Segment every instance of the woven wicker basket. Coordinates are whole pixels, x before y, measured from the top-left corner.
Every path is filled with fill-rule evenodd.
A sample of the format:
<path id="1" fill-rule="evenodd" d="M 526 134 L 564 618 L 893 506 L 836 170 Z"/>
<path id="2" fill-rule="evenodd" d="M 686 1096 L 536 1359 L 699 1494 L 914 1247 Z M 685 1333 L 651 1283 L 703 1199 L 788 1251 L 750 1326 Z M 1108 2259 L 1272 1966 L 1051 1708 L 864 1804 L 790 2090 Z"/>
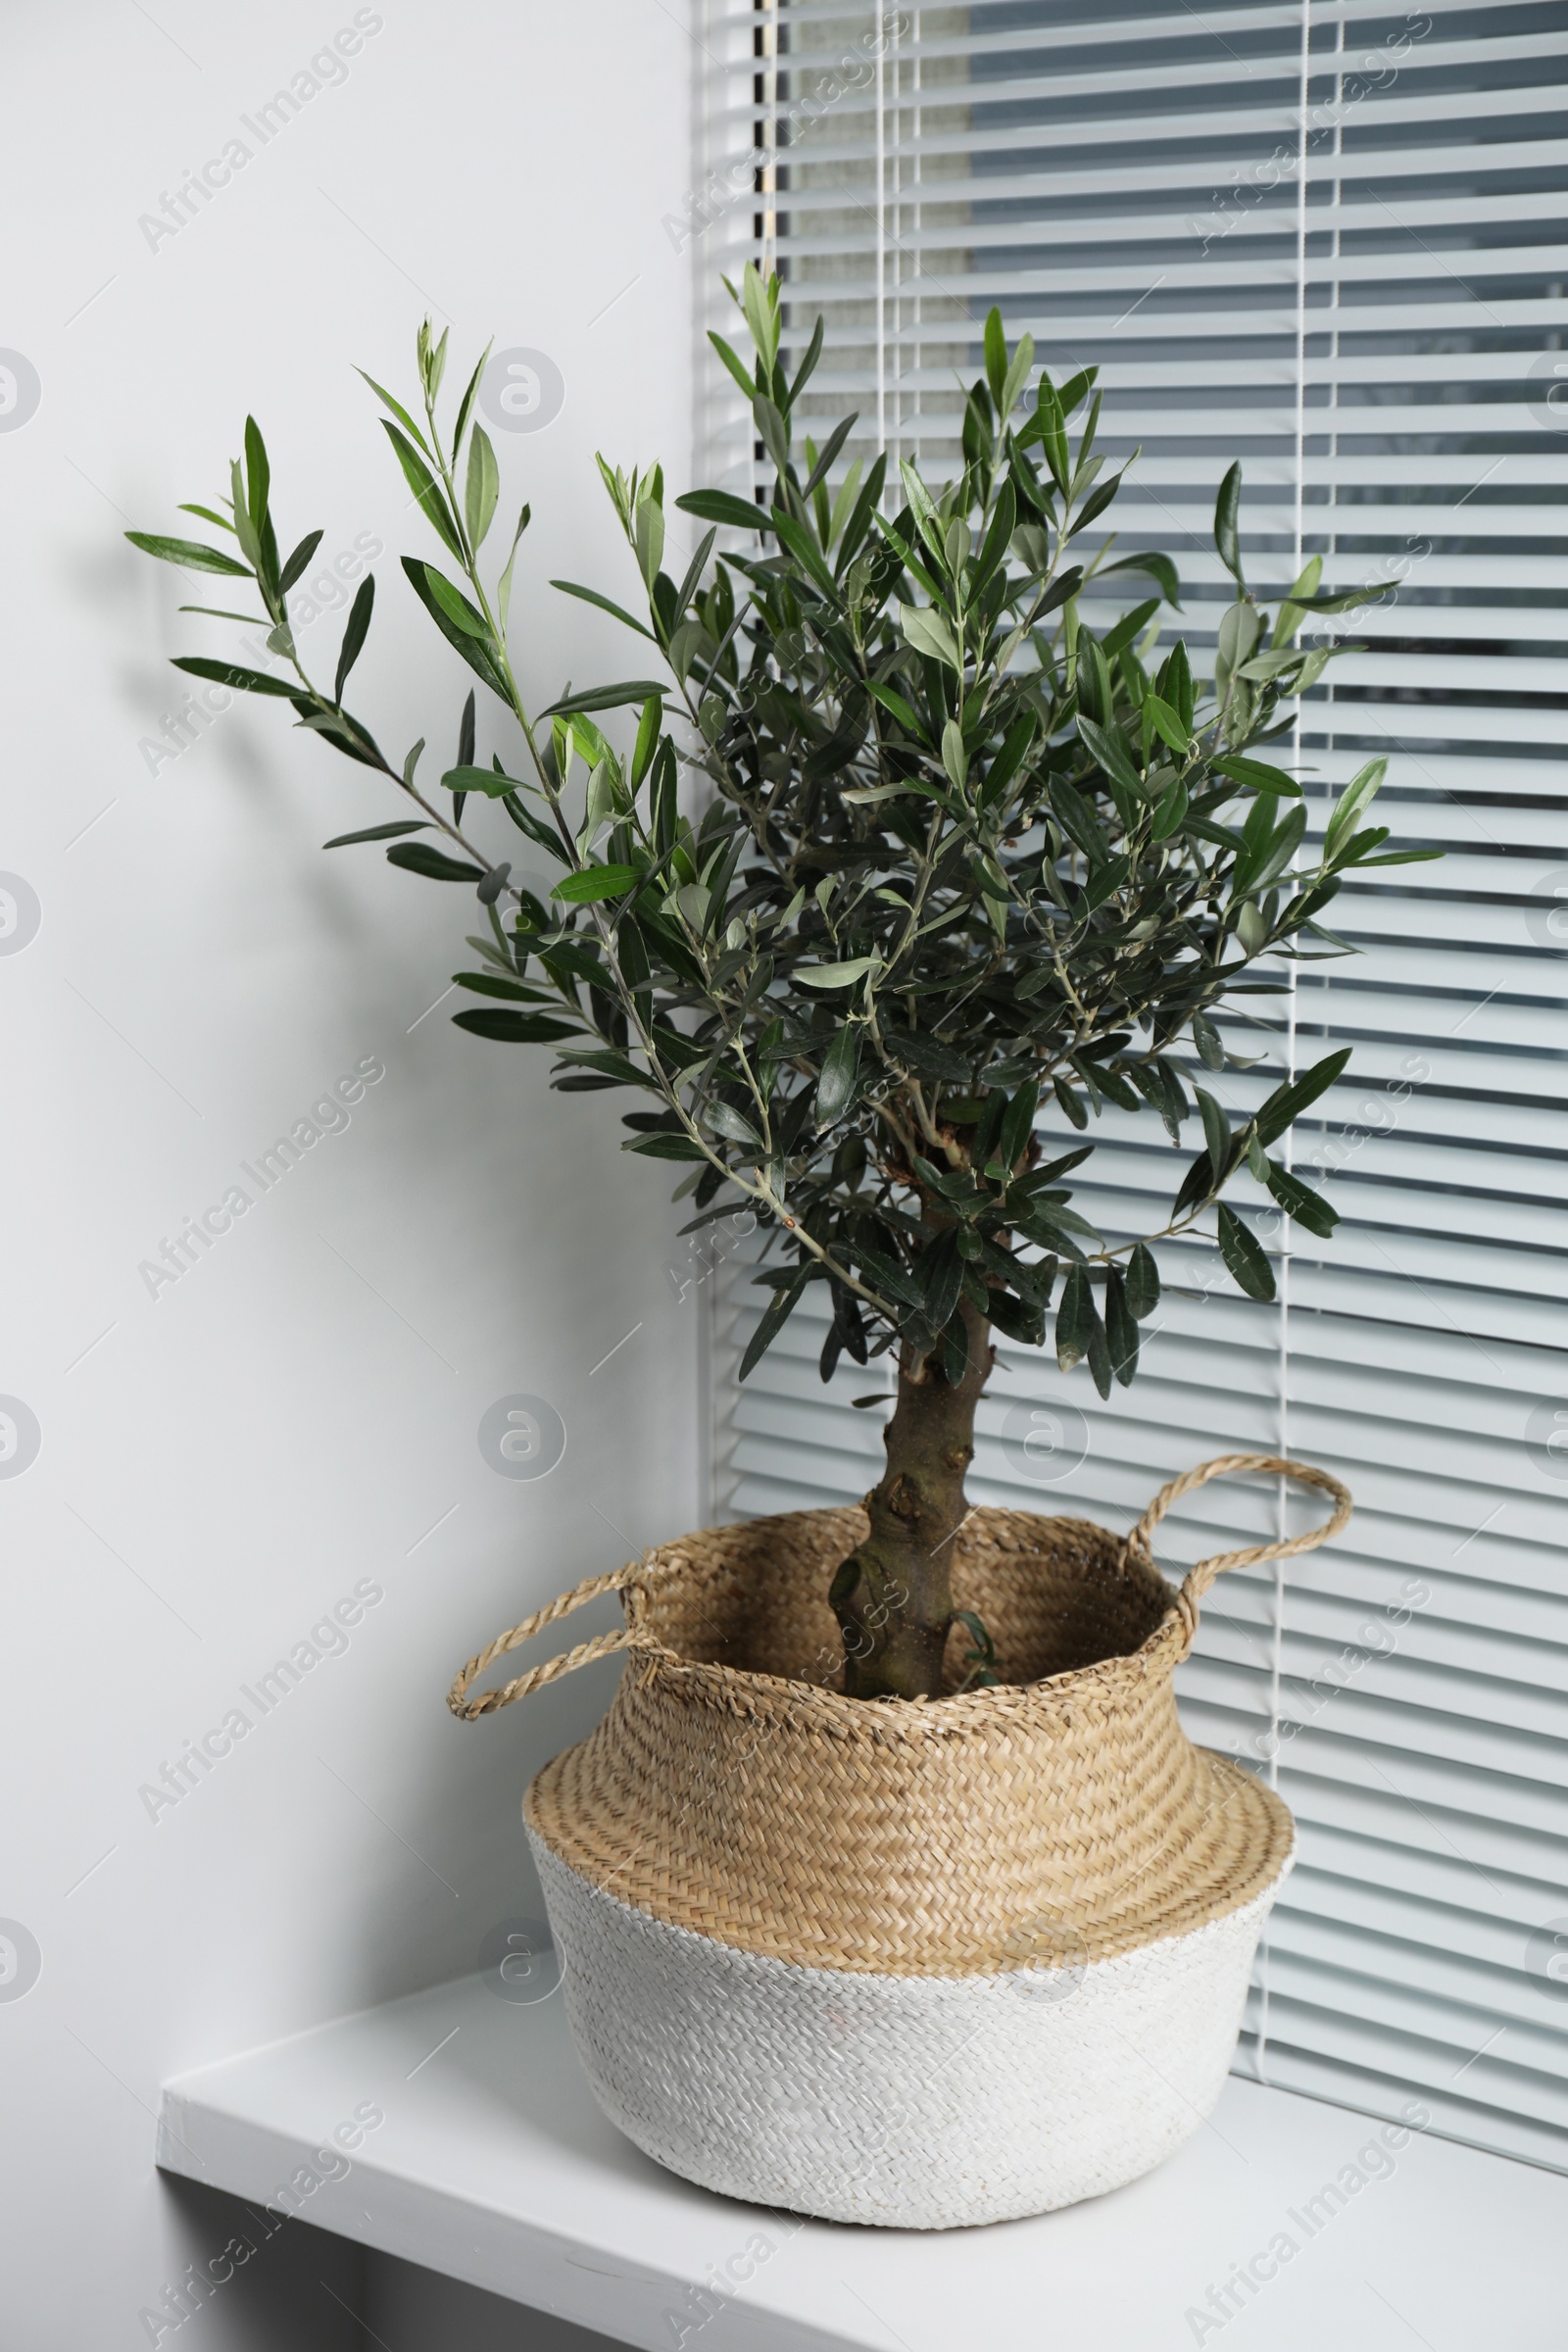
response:
<path id="1" fill-rule="evenodd" d="M 1193 2132 L 1217 2099 L 1233 2050 L 1257 1936 L 1295 1849 L 1283 1802 L 1244 1768 L 1190 1744 L 1177 1718 L 1171 1673 L 1193 1644 L 1200 1597 L 1220 1570 L 1309 1549 L 1347 1524 L 1351 1498 L 1326 1472 L 1270 1456 L 1228 1456 L 1168 1485 L 1126 1540 L 1080 1520 L 977 1508 L 955 1540 L 955 1602 L 979 1613 L 997 1644 L 1000 1685 L 928 1701 L 864 1703 L 840 1694 L 840 1632 L 824 1597 L 834 1569 L 866 1532 L 859 1508 L 796 1513 L 691 1536 L 577 1589 L 500 1637 L 459 1675 L 448 1703 L 471 1719 L 615 1649 L 634 1653 L 609 1713 L 591 1738 L 544 1767 L 524 1800 L 578 2047 L 600 2105 L 642 2149 L 686 2178 L 732 2196 L 836 2219 L 930 2229 L 1035 2214 L 1114 2187 L 1148 2170 Z M 1308 1535 L 1205 1560 L 1173 1592 L 1154 1565 L 1149 1537 L 1178 1496 L 1225 1470 L 1290 1476 L 1334 1497 L 1333 1519 Z M 619 1590 L 627 1623 L 477 1698 L 467 1690 L 492 1661 L 593 1596 Z"/>

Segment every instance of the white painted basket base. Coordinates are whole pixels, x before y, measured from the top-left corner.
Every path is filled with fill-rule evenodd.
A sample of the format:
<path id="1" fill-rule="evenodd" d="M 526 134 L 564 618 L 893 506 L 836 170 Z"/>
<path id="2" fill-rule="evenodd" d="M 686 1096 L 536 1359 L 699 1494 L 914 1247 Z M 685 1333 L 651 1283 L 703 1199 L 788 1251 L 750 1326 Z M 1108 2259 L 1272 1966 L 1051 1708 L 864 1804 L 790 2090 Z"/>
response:
<path id="1" fill-rule="evenodd" d="M 1034 2215 L 1110 2190 L 1146 2173 L 1194 2132 L 1217 2101 L 1232 2057 L 1260 1929 L 1286 1873 L 1245 1907 L 1200 1929 L 1081 1969 L 1036 1970 L 956 1980 L 884 1976 L 818 1969 L 748 1953 L 655 1918 L 589 1885 L 530 1833 L 558 1950 L 574 2040 L 600 2106 L 636 2146 L 683 2178 L 736 2199 L 840 2221 L 922 2230 L 968 2226 Z"/>

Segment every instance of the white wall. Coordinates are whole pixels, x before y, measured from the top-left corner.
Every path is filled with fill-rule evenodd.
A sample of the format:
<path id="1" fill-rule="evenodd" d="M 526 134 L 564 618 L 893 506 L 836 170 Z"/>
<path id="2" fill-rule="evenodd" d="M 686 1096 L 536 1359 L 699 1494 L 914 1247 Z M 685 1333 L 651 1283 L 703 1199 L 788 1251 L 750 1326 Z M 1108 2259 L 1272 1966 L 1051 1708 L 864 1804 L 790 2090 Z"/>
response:
<path id="1" fill-rule="evenodd" d="M 276 507 L 291 537 L 321 525 L 323 559 L 375 537 L 380 604 L 358 698 L 390 748 L 428 733 L 434 771 L 451 761 L 467 675 L 418 612 L 396 558 L 440 552 L 409 503 L 356 363 L 411 397 L 413 331 L 426 307 L 452 325 L 454 374 L 493 337 L 549 353 L 566 385 L 563 412 L 539 433 L 496 433 L 506 509 L 533 500 L 513 632 L 536 705 L 572 679 L 637 674 L 631 639 L 545 585 L 561 572 L 631 593 L 592 453 L 691 468 L 691 268 L 660 226 L 687 185 L 693 63 L 683 0 L 378 0 L 353 61 L 264 147 L 239 125 L 357 18 L 352 0 L 78 2 L 7 14 L 3 174 L 8 293 L 0 336 L 38 371 L 36 414 L 0 414 L 6 704 L 0 864 L 36 892 L 42 927 L 0 964 L 7 1125 L 0 1385 L 38 1417 L 38 1458 L 0 1484 L 6 1831 L 0 1911 L 37 1938 L 42 1974 L 24 1997 L 0 1982 L 4 2352 L 119 2352 L 150 2340 L 138 2311 L 223 2242 L 231 2208 L 154 2175 L 153 2113 L 167 2076 L 470 1966 L 485 1930 L 531 1905 L 516 1809 L 525 1776 L 603 1709 L 606 1669 L 471 1728 L 442 1705 L 451 1673 L 485 1638 L 562 1588 L 694 1520 L 697 1332 L 663 1272 L 677 1219 L 664 1172 L 619 1153 L 621 1096 L 552 1097 L 543 1050 L 481 1045 L 426 1010 L 467 956 L 472 897 L 389 870 L 374 849 L 320 855 L 327 835 L 398 813 L 381 785 L 289 729 L 287 707 L 240 701 L 175 760 L 143 757 L 178 690 L 163 656 L 233 649 L 224 623 L 175 616 L 178 602 L 228 603 L 131 552 L 122 528 L 197 529 L 174 504 L 221 492 L 248 407 L 270 437 Z M 237 2278 L 179 2332 L 202 2348 L 358 2345 L 356 2261 L 301 2230 L 308 2255 Z M 174 1285 L 150 1298 L 136 1268 L 339 1076 L 372 1054 L 386 1066 L 352 1114 Z M 151 1817 L 137 1791 L 365 1578 L 382 1592 L 351 1636 L 179 1801 Z M 561 1466 L 537 1484 L 496 1476 L 475 1442 L 483 1409 L 514 1391 L 551 1399 L 569 1432 Z M 237 134 L 252 156 L 177 234 L 150 241 L 138 219 Z M 303 630 L 309 662 L 330 673 L 341 613 Z M 502 856 L 518 838 L 481 811 Z"/>

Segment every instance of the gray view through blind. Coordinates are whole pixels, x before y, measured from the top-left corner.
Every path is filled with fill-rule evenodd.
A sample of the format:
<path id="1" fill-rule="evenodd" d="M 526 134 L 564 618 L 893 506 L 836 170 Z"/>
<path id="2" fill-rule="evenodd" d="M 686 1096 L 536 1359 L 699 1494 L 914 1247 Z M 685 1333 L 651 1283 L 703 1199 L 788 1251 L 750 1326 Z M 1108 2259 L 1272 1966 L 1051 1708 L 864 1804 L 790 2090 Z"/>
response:
<path id="1" fill-rule="evenodd" d="M 1193 1735 L 1275 1779 L 1300 1824 L 1300 1855 L 1262 1950 L 1238 2066 L 1264 2081 L 1387 2115 L 1415 2092 L 1446 2134 L 1568 2169 L 1568 1358 L 1564 981 L 1568 940 L 1568 9 L 1558 0 L 1489 6 L 1103 5 L 1015 0 L 900 11 L 710 1 L 708 176 L 671 221 L 728 333 L 718 274 L 756 257 L 781 270 L 797 343 L 823 313 L 827 354 L 803 409 L 860 416 L 847 456 L 884 446 L 943 478 L 992 303 L 1058 377 L 1098 361 L 1111 453 L 1142 452 L 1114 511 L 1122 548 L 1168 546 L 1181 563 L 1188 642 L 1208 647 L 1227 586 L 1210 538 L 1214 490 L 1232 457 L 1244 460 L 1243 551 L 1260 597 L 1276 596 L 1316 552 L 1329 588 L 1387 582 L 1376 607 L 1330 625 L 1360 645 L 1311 697 L 1293 747 L 1319 826 L 1331 795 L 1373 754 L 1389 757 L 1385 820 L 1446 858 L 1346 888 L 1330 916 L 1357 956 L 1282 967 L 1289 989 L 1226 1031 L 1257 1064 L 1221 1081 L 1234 1112 L 1335 1044 L 1355 1048 L 1348 1074 L 1296 1134 L 1296 1166 L 1328 1190 L 1345 1219 L 1331 1245 L 1290 1228 L 1245 1176 L 1234 1197 L 1277 1261 L 1279 1303 L 1247 1301 L 1202 1244 L 1166 1249 L 1167 1295 L 1135 1386 L 1102 1406 L 1086 1377 L 1006 1345 L 982 1416 L 973 1497 L 1127 1523 L 1168 1475 L 1223 1450 L 1287 1450 L 1341 1471 L 1359 1502 L 1351 1531 L 1327 1553 L 1221 1580 L 1180 1689 Z M 753 1307 L 739 1237 L 714 1286 L 714 1479 L 719 1511 L 750 1515 L 861 1493 L 877 1473 L 881 1412 L 851 1408 L 887 1371 L 815 1373 L 823 1327 L 805 1306 L 742 1391 L 732 1371 Z M 1187 1160 L 1152 1119 L 1105 1111 L 1093 1211 L 1113 1238 L 1158 1227 Z M 1260 1485 L 1207 1489 L 1162 1537 L 1168 1565 L 1273 1532 L 1283 1500 Z M 709 477 L 744 489 L 759 456 L 744 410 L 715 367 L 708 416 Z"/>

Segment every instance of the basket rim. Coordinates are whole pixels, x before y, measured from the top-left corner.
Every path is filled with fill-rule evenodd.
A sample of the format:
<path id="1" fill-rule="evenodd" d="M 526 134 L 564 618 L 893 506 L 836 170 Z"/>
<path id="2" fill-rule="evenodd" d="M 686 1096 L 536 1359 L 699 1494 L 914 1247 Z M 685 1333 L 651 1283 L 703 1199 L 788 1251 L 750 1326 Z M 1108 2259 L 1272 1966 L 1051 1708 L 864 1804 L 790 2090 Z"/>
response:
<path id="1" fill-rule="evenodd" d="M 684 1685 L 692 1691 L 725 1696 L 737 1713 L 773 1717 L 809 1712 L 838 1727 L 839 1735 L 885 1741 L 978 1734 L 1006 1717 L 1030 1711 L 1043 1699 L 1070 1696 L 1074 1688 L 1102 1687 L 1107 1678 L 1141 1680 L 1172 1650 L 1172 1669 L 1185 1649 L 1188 1634 L 1175 1590 L 1155 1564 L 1154 1570 L 1165 1603 L 1158 1622 L 1136 1650 L 1118 1652 L 1025 1683 L 1006 1683 L 927 1698 L 863 1700 L 802 1679 L 685 1656 L 646 1631 L 644 1619 L 655 1603 L 652 1585 L 641 1576 L 629 1581 L 621 1595 L 626 1625 L 638 1634 L 637 1662 L 630 1670 Z M 794 1524 L 867 1519 L 862 1502 L 769 1514 L 697 1531 L 649 1551 L 642 1566 L 655 1571 L 681 1558 L 686 1544 Z M 1112 1545 L 1122 1542 L 1100 1523 L 1065 1513 L 1048 1514 L 976 1504 L 962 1525 L 1065 1527 L 1083 1530 Z"/>

